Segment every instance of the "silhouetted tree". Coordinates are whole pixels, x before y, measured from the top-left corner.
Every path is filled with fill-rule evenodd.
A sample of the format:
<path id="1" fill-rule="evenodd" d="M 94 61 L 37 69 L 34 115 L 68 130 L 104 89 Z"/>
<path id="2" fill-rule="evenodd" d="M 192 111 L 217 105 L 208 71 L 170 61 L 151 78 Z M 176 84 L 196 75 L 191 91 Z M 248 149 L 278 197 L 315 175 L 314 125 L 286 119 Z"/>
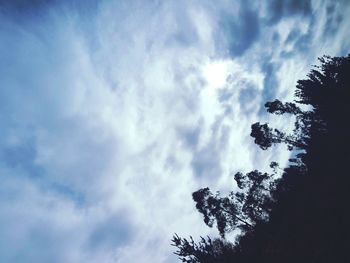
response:
<path id="1" fill-rule="evenodd" d="M 175 234 L 172 240 L 172 245 L 178 249 L 174 254 L 178 255 L 182 262 L 191 263 L 210 263 L 219 262 L 224 263 L 231 259 L 234 253 L 234 245 L 231 243 L 223 239 L 216 238 L 213 240 L 209 237 L 205 238 L 201 237 L 198 243 L 195 242 L 191 236 L 189 240 L 185 238 L 181 238 Z"/>
<path id="2" fill-rule="evenodd" d="M 212 194 L 209 188 L 203 188 L 193 193 L 193 199 L 196 203 L 197 210 L 203 215 L 205 224 L 207 224 L 211 228 L 215 223 L 222 238 L 224 238 L 226 233 L 235 229 L 239 229 L 243 231 L 249 231 L 258 222 L 268 220 L 268 212 L 272 201 L 270 195 L 273 185 L 271 175 L 255 170 L 245 175 L 241 173 L 236 173 L 234 177 L 238 187 L 240 190 L 235 192 L 231 191 L 228 197 L 220 197 L 220 193 Z"/>
<path id="3" fill-rule="evenodd" d="M 258 122 L 251 125 L 251 135 L 254 139 L 254 141 L 261 149 L 265 150 L 272 146 L 273 144 L 282 143 L 282 142 L 286 144 L 288 148 L 288 150 L 292 150 L 294 148 L 301 149 L 305 149 L 306 145 L 302 136 L 298 133 L 294 132 L 293 134 L 287 135 L 286 133 L 282 132 L 277 129 L 273 129 L 269 127 L 267 123 L 261 124 Z"/>
<path id="4" fill-rule="evenodd" d="M 236 173 L 234 177 L 238 188 L 226 197 L 221 197 L 219 193 L 214 194 L 206 187 L 193 193 L 193 198 L 196 203 L 196 207 L 203 216 L 206 224 L 211 227 L 215 224 L 222 238 L 210 239 L 201 239 L 200 243 L 174 236 L 173 245 L 178 249 L 176 253 L 183 262 L 196 263 L 216 263 L 228 262 L 243 263 L 262 262 L 307 263 L 311 262 L 324 263 L 344 263 L 349 261 L 350 229 L 348 225 L 350 219 L 348 209 L 350 177 L 348 165 L 350 161 L 350 126 L 348 122 L 350 111 L 349 103 L 350 95 L 350 54 L 346 57 L 320 57 L 321 65 L 312 70 L 305 80 L 299 80 L 296 91 L 296 103 L 309 105 L 310 110 L 303 110 L 296 104 L 277 100 L 264 104 L 268 112 L 279 115 L 292 113 L 295 117 L 295 127 L 292 134 L 286 134 L 265 124 L 256 123 L 252 125 L 251 135 L 263 151 L 277 143 L 285 143 L 290 150 L 295 149 L 291 156 L 289 166 L 283 169 L 282 177 L 277 179 L 272 175 L 255 170 L 246 174 Z M 224 239 L 226 233 L 234 229 L 239 229 L 241 234 L 237 238 L 234 245 Z M 275 172 L 281 169 L 275 161 L 269 165 Z"/>
<path id="5" fill-rule="evenodd" d="M 258 146 L 264 150 L 265 150 L 273 145 L 273 144 L 280 143 L 285 139 L 285 134 L 276 129 L 272 129 L 268 127 L 268 124 L 261 124 L 258 122 L 251 125 L 251 133 L 250 135 L 255 139 L 254 141 Z"/>
<path id="6" fill-rule="evenodd" d="M 275 101 L 266 103 L 265 106 L 266 107 L 268 112 L 271 113 L 275 114 L 280 115 L 287 113 L 293 114 L 296 115 L 301 114 L 302 112 L 299 107 L 297 107 L 295 103 L 289 103 L 291 102 L 283 103 L 279 100 L 276 99 Z"/>

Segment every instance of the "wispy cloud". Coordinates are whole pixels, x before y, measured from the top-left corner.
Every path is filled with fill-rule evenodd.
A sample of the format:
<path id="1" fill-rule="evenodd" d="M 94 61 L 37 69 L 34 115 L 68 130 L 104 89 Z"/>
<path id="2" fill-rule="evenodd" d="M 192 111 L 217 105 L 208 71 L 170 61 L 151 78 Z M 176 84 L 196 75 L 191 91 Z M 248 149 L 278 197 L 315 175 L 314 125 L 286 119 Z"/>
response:
<path id="1" fill-rule="evenodd" d="M 238 170 L 247 171 L 254 168 L 267 170 L 270 160 L 286 161 L 288 154 L 283 146 L 263 153 L 255 146 L 249 136 L 251 123 L 260 120 L 273 122 L 277 125 L 288 126 L 288 121 L 265 115 L 262 108 L 265 101 L 272 98 L 292 99 L 296 80 L 302 78 L 320 55 L 345 55 L 350 46 L 347 31 L 349 27 L 348 8 L 347 2 L 317 1 L 268 1 L 254 4 L 243 1 L 222 1 L 214 3 L 209 1 L 109 1 L 13 1 L 0 7 L 0 158 L 0 261 L 9 262 L 169 262 L 177 260 L 171 253 L 170 240 L 173 233 L 197 236 L 215 232 L 205 227 L 191 200 L 191 192 L 205 186 L 225 191 L 233 187 L 232 173 Z"/>

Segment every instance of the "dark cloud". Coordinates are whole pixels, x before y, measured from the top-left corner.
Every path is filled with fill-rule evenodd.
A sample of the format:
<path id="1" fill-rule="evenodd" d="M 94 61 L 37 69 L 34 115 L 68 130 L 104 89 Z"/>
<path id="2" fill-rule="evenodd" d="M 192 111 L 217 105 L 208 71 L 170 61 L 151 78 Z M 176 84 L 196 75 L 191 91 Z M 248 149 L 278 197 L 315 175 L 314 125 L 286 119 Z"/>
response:
<path id="1" fill-rule="evenodd" d="M 297 40 L 294 45 L 294 48 L 300 52 L 301 53 L 306 53 L 310 50 L 311 46 L 311 34 L 302 34 L 304 35 L 300 35 L 300 36 Z"/>
<path id="2" fill-rule="evenodd" d="M 85 202 L 85 196 L 69 186 L 61 183 L 50 181 L 55 181 L 54 178 L 48 178 L 48 172 L 41 166 L 37 164 L 36 165 L 37 151 L 35 143 L 33 139 L 29 139 L 18 145 L 13 145 L 9 147 L 3 147 L 0 152 L 0 159 L 6 167 L 14 171 L 13 176 L 27 178 L 31 180 L 36 182 L 40 188 L 46 191 L 51 191 L 58 195 L 64 199 L 68 199 L 78 206 L 82 206 Z"/>
<path id="3" fill-rule="evenodd" d="M 189 128 L 182 128 L 178 130 L 178 133 L 180 138 L 185 144 L 185 145 L 191 149 L 196 149 L 197 143 L 198 145 L 199 138 L 201 131 L 201 126 L 199 125 L 195 126 L 197 127 Z"/>
<path id="4" fill-rule="evenodd" d="M 335 7 L 335 3 L 332 3 L 328 5 L 326 10 L 327 12 L 326 17 L 326 21 L 324 31 L 323 38 L 326 39 L 332 36 L 337 30 L 344 19 L 343 14 L 339 13 L 337 9 Z"/>
<path id="5" fill-rule="evenodd" d="M 36 166 L 34 162 L 35 161 L 36 153 L 35 145 L 30 141 L 27 142 L 19 145 L 16 145 L 3 148 L 0 153 L 1 159 L 6 165 L 14 169 L 23 170 L 30 174 L 34 176 L 42 172 L 38 170 L 40 168 Z"/>
<path id="6" fill-rule="evenodd" d="M 222 26 L 224 33 L 227 38 L 229 49 L 229 55 L 233 57 L 240 56 L 244 54 L 246 50 L 250 48 L 250 47 L 258 37 L 260 32 L 260 26 L 257 12 L 243 8 L 240 12 L 239 17 L 234 17 L 230 14 L 223 15 Z"/>
<path id="7" fill-rule="evenodd" d="M 230 99 L 233 95 L 233 90 L 231 89 L 226 88 L 218 90 L 218 100 L 222 103 L 230 100 Z"/>
<path id="8" fill-rule="evenodd" d="M 73 202 L 76 207 L 80 208 L 87 204 L 86 200 L 86 196 L 82 193 L 77 191 L 71 187 L 63 184 L 58 183 L 54 183 L 50 184 L 48 182 L 45 186 L 41 186 L 47 191 L 51 191 L 53 192 L 63 199 L 68 199 Z"/>
<path id="9" fill-rule="evenodd" d="M 2 233 L 0 240 L 0 258 L 1 262 L 50 262 L 55 263 L 66 262 L 70 262 L 69 257 L 66 253 L 61 253 L 62 249 L 68 251 L 71 244 L 71 238 L 66 237 L 67 233 L 63 227 L 59 228 L 53 228 L 49 221 L 47 216 L 36 214 L 37 210 L 33 209 L 33 211 L 18 211 L 17 217 L 10 217 L 6 219 L 7 215 L 0 216 L 0 224 L 7 227 L 1 229 Z M 11 229 L 12 233 L 10 236 L 8 229 Z M 21 230 L 26 225 L 26 231 Z M 23 216 L 22 219 L 18 217 Z"/>
<path id="10" fill-rule="evenodd" d="M 191 24 L 190 18 L 183 6 L 182 7 L 178 6 L 174 6 L 175 12 L 174 10 L 174 15 L 175 31 L 173 35 L 172 34 L 166 43 L 166 44 L 172 46 L 173 44 L 177 44 L 181 46 L 188 46 L 198 41 L 198 37 L 197 32 L 193 24 L 192 22 Z M 186 28 L 186 30 L 182 29 Z"/>
<path id="11" fill-rule="evenodd" d="M 95 228 L 90 236 L 88 247 L 89 250 L 100 249 L 98 248 L 109 249 L 114 249 L 117 247 L 127 243 L 130 239 L 132 235 L 130 225 L 120 216 L 118 217 L 111 217 L 102 222 Z"/>
<path id="12" fill-rule="evenodd" d="M 264 102 L 273 100 L 276 96 L 276 94 L 278 90 L 278 81 L 276 75 L 277 70 L 278 66 L 277 64 L 269 63 L 271 62 L 267 62 L 262 64 L 261 69 L 265 77 L 264 80 L 263 86 L 263 90 L 261 94 L 262 96 L 262 101 Z M 260 114 L 265 113 L 265 110 L 264 105 L 259 105 L 261 106 L 260 110 Z"/>
<path id="13" fill-rule="evenodd" d="M 221 173 L 220 160 L 220 151 L 218 150 L 218 146 L 216 141 L 214 138 L 218 131 L 218 125 L 214 125 L 212 128 L 213 133 L 207 145 L 201 149 L 197 150 L 197 149 L 194 150 L 193 159 L 192 158 L 191 166 L 194 172 L 195 176 L 210 179 L 214 178 Z"/>
<path id="14" fill-rule="evenodd" d="M 307 0 L 273 0 L 268 2 L 268 23 L 275 23 L 279 21 L 282 17 L 294 15 L 309 15 L 311 12 L 311 1 Z"/>
<path id="15" fill-rule="evenodd" d="M 240 108 L 244 114 L 249 114 L 254 112 L 254 110 L 256 107 L 252 101 L 257 98 L 256 97 L 260 96 L 259 92 L 258 91 L 255 87 L 250 85 L 246 85 L 246 87 L 240 91 L 239 96 L 239 100 Z"/>
<path id="16" fill-rule="evenodd" d="M 295 29 L 293 29 L 288 35 L 286 41 L 286 43 L 295 42 L 300 36 L 299 30 Z"/>
<path id="17" fill-rule="evenodd" d="M 53 3 L 57 2 L 57 0 L 14 0 L 8 1 L 4 0 L 0 2 L 0 7 L 4 9 L 15 10 L 16 10 L 20 12 L 24 11 L 33 10 L 46 6 Z"/>
<path id="18" fill-rule="evenodd" d="M 66 260 L 65 259 L 66 255 L 57 253 L 57 250 L 62 248 L 64 245 L 59 244 L 58 238 L 60 235 L 51 229 L 49 224 L 42 219 L 38 218 L 37 225 L 33 226 L 32 227 L 29 232 L 30 240 L 27 244 L 23 244 L 18 250 L 15 256 L 11 262 L 23 262 L 24 258 L 28 262 L 39 262 L 37 261 L 45 262 L 49 262 L 58 263 Z M 17 247 L 14 243 L 12 247 Z"/>
<path id="19" fill-rule="evenodd" d="M 193 159 L 191 165 L 195 175 L 199 177 L 203 177 L 209 180 L 213 179 L 222 174 L 221 162 L 221 158 L 222 154 L 225 150 L 228 144 L 231 130 L 228 126 L 223 125 L 223 121 L 226 117 L 225 114 L 217 117 L 212 127 L 211 126 L 212 135 L 209 141 L 206 146 L 199 150 L 194 152 Z"/>
<path id="20" fill-rule="evenodd" d="M 17 18 L 15 19 L 23 20 L 28 19 L 28 16 L 33 16 L 31 17 L 35 18 L 35 16 L 39 15 L 44 12 L 42 11 L 53 5 L 55 5 L 59 2 L 56 0 L 12 0 L 8 1 L 4 0 L 0 2 L 0 14 L 11 15 L 9 16 L 14 16 Z"/>
<path id="21" fill-rule="evenodd" d="M 294 28 L 288 35 L 285 44 L 290 44 L 294 46 L 291 50 L 285 51 L 285 50 L 281 52 L 281 57 L 285 59 L 291 58 L 297 54 L 297 53 L 301 54 L 306 53 L 310 51 L 310 49 L 312 38 L 312 34 L 309 32 L 304 33 L 300 32 L 300 30 L 296 28 Z"/>
<path id="22" fill-rule="evenodd" d="M 34 21 L 40 21 L 40 19 L 49 15 L 51 11 L 57 12 L 58 10 L 62 10 L 66 9 L 70 12 L 74 11 L 82 16 L 82 18 L 93 15 L 98 9 L 99 4 L 103 1 L 93 0 L 86 0 L 82 1 L 76 0 L 0 0 L 0 16 L 4 15 L 11 18 L 18 23 L 25 23 L 29 20 Z"/>
<path id="23" fill-rule="evenodd" d="M 195 175 L 201 177 L 205 177 L 208 179 L 212 179 L 221 174 L 220 161 L 219 154 L 210 147 L 207 147 L 202 150 L 196 153 L 191 163 L 191 165 Z"/>

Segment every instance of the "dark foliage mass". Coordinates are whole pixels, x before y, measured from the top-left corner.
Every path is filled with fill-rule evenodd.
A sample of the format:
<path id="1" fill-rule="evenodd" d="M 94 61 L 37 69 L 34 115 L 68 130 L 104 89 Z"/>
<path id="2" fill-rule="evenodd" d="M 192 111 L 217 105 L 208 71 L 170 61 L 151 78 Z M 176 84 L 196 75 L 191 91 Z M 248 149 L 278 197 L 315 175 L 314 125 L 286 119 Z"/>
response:
<path id="1" fill-rule="evenodd" d="M 205 224 L 217 227 L 221 238 L 202 238 L 197 244 L 192 237 L 188 240 L 175 235 L 172 242 L 177 249 L 176 253 L 182 262 L 195 263 L 234 262 L 241 263 L 265 262 L 304 263 L 341 263 L 350 262 L 349 212 L 350 160 L 350 102 L 350 54 L 346 57 L 320 57 L 321 65 L 311 70 L 306 79 L 298 81 L 295 94 L 297 98 L 295 103 L 283 103 L 278 100 L 264 104 L 268 112 L 279 115 L 292 113 L 296 118 L 293 134 L 286 134 L 265 124 L 256 123 L 252 125 L 251 135 L 257 145 L 264 150 L 277 143 L 285 143 L 289 150 L 295 150 L 295 157 L 290 159 L 290 165 L 283 170 L 283 176 L 277 179 L 273 174 L 262 173 L 256 170 L 246 174 L 237 173 L 234 178 L 239 190 L 231 193 L 226 197 L 221 197 L 219 193 L 214 194 L 207 188 L 201 189 L 193 193 L 193 199 L 199 212 L 203 215 Z M 225 234 L 233 230 L 240 230 L 235 244 L 225 240 Z M 274 171 L 280 169 L 275 161 L 270 164 Z M 301 104 L 309 105 L 309 110 L 302 110 Z"/>

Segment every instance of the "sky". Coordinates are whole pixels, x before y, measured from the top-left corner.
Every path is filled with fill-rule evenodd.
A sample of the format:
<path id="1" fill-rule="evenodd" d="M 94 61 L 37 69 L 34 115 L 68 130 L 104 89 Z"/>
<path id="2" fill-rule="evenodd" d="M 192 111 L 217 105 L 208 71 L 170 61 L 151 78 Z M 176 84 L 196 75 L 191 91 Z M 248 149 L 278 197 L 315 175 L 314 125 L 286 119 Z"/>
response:
<path id="1" fill-rule="evenodd" d="M 88 263 L 92 262 L 149 263 L 178 262 L 170 243 L 174 232 L 184 237 L 218 236 L 217 230 L 206 227 L 190 196 L 193 191 L 206 187 L 226 193 L 236 188 L 232 175 L 238 171 L 247 172 L 255 168 L 269 172 L 269 163 L 274 160 L 285 166 L 289 153 L 282 144 L 264 152 L 257 147 L 250 136 L 250 125 L 256 121 L 269 122 L 273 126 L 288 130 L 292 127 L 292 118 L 271 116 L 265 113 L 264 102 L 276 99 L 292 101 L 296 81 L 303 78 L 321 55 L 340 56 L 349 54 L 350 5 L 347 1 L 267 0 L 263 1 L 155 0 L 87 0 L 83 1 L 65 0 L 0 0 L 0 258 L 0 262 L 22 263 Z"/>

